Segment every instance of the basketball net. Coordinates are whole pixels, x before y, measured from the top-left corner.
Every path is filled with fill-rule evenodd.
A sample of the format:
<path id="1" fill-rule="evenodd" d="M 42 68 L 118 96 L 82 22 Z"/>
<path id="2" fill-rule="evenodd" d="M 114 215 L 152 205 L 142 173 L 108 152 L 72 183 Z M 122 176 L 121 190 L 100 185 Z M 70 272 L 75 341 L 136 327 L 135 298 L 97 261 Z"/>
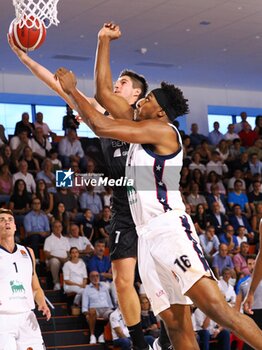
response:
<path id="1" fill-rule="evenodd" d="M 59 21 L 57 18 L 57 4 L 59 0 L 13 0 L 13 4 L 15 8 L 16 16 L 16 23 L 19 23 L 20 28 L 25 25 L 29 28 L 35 27 L 39 29 L 43 23 L 46 28 L 47 28 L 53 24 L 58 26 Z"/>

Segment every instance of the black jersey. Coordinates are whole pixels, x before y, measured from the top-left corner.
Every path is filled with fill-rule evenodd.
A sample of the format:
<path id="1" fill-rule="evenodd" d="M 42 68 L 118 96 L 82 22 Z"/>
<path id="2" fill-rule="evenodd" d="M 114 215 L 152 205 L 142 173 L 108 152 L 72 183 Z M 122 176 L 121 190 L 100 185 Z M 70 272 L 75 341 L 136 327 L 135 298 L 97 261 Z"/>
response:
<path id="1" fill-rule="evenodd" d="M 125 176 L 125 168 L 127 155 L 129 147 L 129 144 L 125 142 L 117 140 L 105 138 L 100 138 L 101 146 L 104 157 L 104 159 L 108 174 L 107 175 L 111 178 L 115 180 Z M 114 229 L 118 228 L 122 228 L 129 227 L 130 228 L 135 226 L 132 218 L 129 206 L 127 195 L 127 191 L 126 186 L 116 186 L 113 188 L 112 205 L 112 217 L 111 222 Z"/>

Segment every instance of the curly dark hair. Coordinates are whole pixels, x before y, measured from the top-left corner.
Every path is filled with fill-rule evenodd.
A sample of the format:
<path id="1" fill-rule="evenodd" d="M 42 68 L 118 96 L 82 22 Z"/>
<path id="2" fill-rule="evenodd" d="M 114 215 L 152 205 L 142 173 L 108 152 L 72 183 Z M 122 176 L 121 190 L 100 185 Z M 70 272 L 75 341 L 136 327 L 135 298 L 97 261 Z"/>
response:
<path id="1" fill-rule="evenodd" d="M 176 87 L 172 84 L 168 84 L 168 83 L 163 81 L 162 83 L 161 81 L 161 89 L 163 89 L 169 101 L 169 102 L 173 109 L 175 118 L 189 113 L 189 110 L 188 101 L 184 96 L 182 91 L 177 87 Z"/>
<path id="2" fill-rule="evenodd" d="M 122 71 L 121 72 L 119 76 L 120 77 L 126 76 L 130 77 L 133 83 L 133 88 L 139 88 L 141 89 L 141 93 L 138 98 L 139 99 L 143 98 L 146 94 L 148 90 L 148 85 L 144 76 L 142 75 L 140 75 L 135 72 L 131 70 L 126 69 Z"/>

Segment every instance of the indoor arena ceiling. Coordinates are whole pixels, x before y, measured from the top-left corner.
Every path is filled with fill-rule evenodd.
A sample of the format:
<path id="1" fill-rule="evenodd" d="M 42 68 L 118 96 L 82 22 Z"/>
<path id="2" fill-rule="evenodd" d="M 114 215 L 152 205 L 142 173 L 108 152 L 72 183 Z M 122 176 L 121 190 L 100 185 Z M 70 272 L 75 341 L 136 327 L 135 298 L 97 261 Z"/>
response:
<path id="1" fill-rule="evenodd" d="M 58 16 L 60 23 L 57 27 L 52 26 L 48 29 L 46 41 L 42 47 L 30 55 L 53 71 L 60 66 L 65 66 L 73 70 L 79 77 L 92 78 L 97 32 L 103 23 L 110 20 L 120 24 L 122 32 L 122 38 L 112 43 L 112 70 L 115 78 L 120 70 L 128 68 L 144 74 L 150 82 L 155 83 L 165 80 L 181 85 L 213 87 L 233 89 L 262 90 L 262 0 L 60 0 L 58 4 Z M 29 74 L 12 53 L 9 48 L 6 41 L 6 33 L 15 13 L 11 0 L 1 0 L 0 20 L 1 24 L 1 46 L 0 53 L 1 57 L 0 66 L 3 73 Z"/>

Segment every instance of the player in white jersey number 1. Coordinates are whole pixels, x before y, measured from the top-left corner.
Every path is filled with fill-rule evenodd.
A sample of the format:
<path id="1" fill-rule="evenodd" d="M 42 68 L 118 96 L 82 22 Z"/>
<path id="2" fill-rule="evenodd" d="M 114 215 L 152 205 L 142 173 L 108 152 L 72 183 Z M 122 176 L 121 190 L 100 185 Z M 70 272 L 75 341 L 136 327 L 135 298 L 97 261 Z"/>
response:
<path id="1" fill-rule="evenodd" d="M 100 137 L 109 137 L 132 143 L 128 155 L 126 169 L 133 167 L 134 186 L 128 190 L 132 215 L 135 223 L 139 238 L 139 269 L 146 293 L 151 298 L 153 311 L 164 320 L 172 343 L 176 350 L 197 349 L 197 345 L 192 344 L 190 337 L 194 336 L 190 330 L 188 334 L 184 331 L 191 322 L 188 304 L 190 300 L 210 318 L 225 328 L 229 329 L 251 346 L 256 349 L 262 350 L 262 332 L 250 318 L 238 312 L 227 304 L 217 285 L 215 280 L 211 278 L 210 269 L 204 257 L 190 216 L 186 214 L 179 191 L 178 181 L 175 177 L 172 185 L 172 172 L 177 177 L 178 170 L 182 165 L 182 147 L 180 138 L 172 123 L 178 115 L 184 115 L 188 110 L 187 101 L 180 90 L 172 85 L 162 83 L 160 88 L 151 91 L 146 97 L 137 103 L 136 121 L 105 119 L 103 115 L 94 109 L 78 91 L 76 87 L 76 78 L 72 72 L 64 68 L 59 68 L 56 73 L 62 87 L 75 103 L 82 118 Z M 122 97 L 115 95 L 102 79 L 97 82 L 97 96 L 102 105 L 106 105 L 107 110 L 114 116 L 115 105 L 123 113 L 134 115 L 134 111 Z M 104 44 L 108 49 L 105 54 L 109 57 L 109 42 L 120 37 L 121 33 L 119 27 L 113 24 L 106 24 L 105 29 L 105 40 Z M 150 193 L 146 196 L 144 188 L 139 188 L 138 167 L 145 164 L 143 176 L 150 181 L 155 178 L 155 187 L 147 189 Z M 97 69 L 107 69 L 99 64 L 99 51 L 97 52 Z"/>
<path id="2" fill-rule="evenodd" d="M 44 293 L 40 285 L 35 269 L 35 258 L 32 249 L 16 244 L 14 238 L 16 228 L 13 215 L 10 210 L 0 208 L 0 350 L 25 350 L 30 349 L 37 350 L 41 350 L 45 349 L 44 343 L 36 317 L 33 311 L 36 302 L 38 306 L 38 310 L 49 320 L 51 316 L 50 311 L 46 303 Z"/>

